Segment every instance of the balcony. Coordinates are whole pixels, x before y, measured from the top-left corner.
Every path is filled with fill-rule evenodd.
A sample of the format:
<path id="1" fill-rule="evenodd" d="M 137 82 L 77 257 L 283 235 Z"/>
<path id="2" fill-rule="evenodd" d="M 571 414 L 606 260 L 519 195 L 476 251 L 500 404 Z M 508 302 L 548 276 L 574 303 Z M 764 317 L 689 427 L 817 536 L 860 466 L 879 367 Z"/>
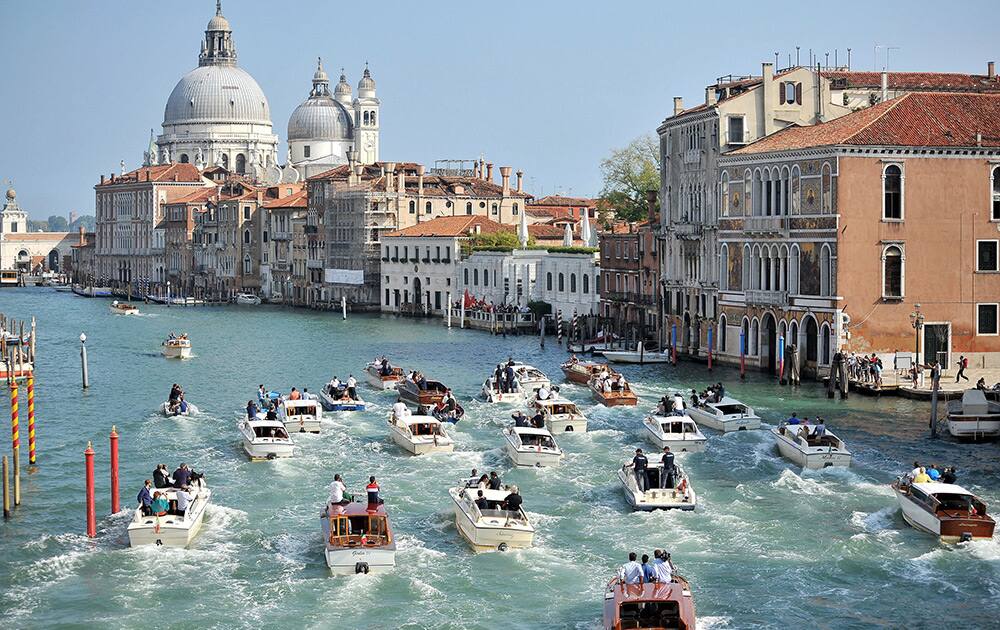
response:
<path id="1" fill-rule="evenodd" d="M 749 233 L 770 234 L 787 234 L 788 228 L 789 218 L 785 216 L 751 216 L 744 219 L 744 231 Z"/>
<path id="2" fill-rule="evenodd" d="M 308 269 L 323 269 L 323 261 L 314 259 L 308 259 L 306 265 Z"/>
<path id="3" fill-rule="evenodd" d="M 701 223 L 683 222 L 673 223 L 672 225 L 674 232 L 679 238 L 690 239 L 695 239 L 700 238 L 703 232 L 703 227 Z"/>
<path id="4" fill-rule="evenodd" d="M 788 306 L 788 291 L 758 290 L 747 290 L 745 293 L 745 300 L 748 305 L 777 306 Z"/>
<path id="5" fill-rule="evenodd" d="M 691 149 L 684 152 L 682 156 L 682 160 L 683 164 L 699 164 L 701 161 L 703 153 L 702 149 Z"/>
<path id="6" fill-rule="evenodd" d="M 285 231 L 275 231 L 270 234 L 273 241 L 286 241 L 291 240 L 292 237 L 291 232 Z"/>
<path id="7" fill-rule="evenodd" d="M 654 306 L 655 302 L 652 296 L 631 292 L 604 292 L 600 295 L 602 300 L 616 302 L 624 302 L 642 305 Z"/>
<path id="8" fill-rule="evenodd" d="M 290 270 L 290 264 L 286 261 L 274 261 L 272 264 L 272 270 L 276 272 L 286 272 Z"/>

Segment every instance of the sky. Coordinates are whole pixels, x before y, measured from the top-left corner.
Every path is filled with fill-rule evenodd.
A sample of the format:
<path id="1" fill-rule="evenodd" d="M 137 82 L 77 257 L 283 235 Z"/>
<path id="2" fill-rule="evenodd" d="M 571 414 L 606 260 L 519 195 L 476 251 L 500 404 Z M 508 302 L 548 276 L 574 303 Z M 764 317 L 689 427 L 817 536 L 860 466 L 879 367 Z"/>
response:
<path id="1" fill-rule="evenodd" d="M 434 160 L 479 158 L 525 171 L 525 187 L 536 196 L 558 193 L 595 197 L 601 190 L 600 161 L 613 149 L 655 129 L 672 108 L 672 97 L 682 95 L 690 107 L 704 98 L 704 87 L 725 74 L 754 74 L 778 52 L 781 68 L 798 45 L 803 64 L 810 48 L 843 64 L 850 46 L 853 69 L 882 69 L 886 53 L 874 57 L 874 45 L 890 46 L 889 69 L 985 73 L 986 62 L 1000 56 L 995 44 L 994 4 L 986 2 L 933 3 L 923 0 L 905 2 L 840 2 L 818 11 L 816 3 L 616 1 L 368 2 L 225 0 L 222 9 L 233 27 L 240 65 L 254 76 L 267 95 L 282 157 L 288 116 L 308 94 L 318 55 L 334 81 L 343 66 L 355 92 L 365 62 L 369 62 L 381 103 L 381 159 L 432 164 Z M 13 179 L 21 206 L 39 220 L 53 214 L 93 214 L 95 184 L 101 175 L 140 165 L 151 127 L 159 134 L 166 100 L 177 81 L 195 65 L 205 25 L 214 13 L 214 0 L 0 1 L 0 184 Z"/>

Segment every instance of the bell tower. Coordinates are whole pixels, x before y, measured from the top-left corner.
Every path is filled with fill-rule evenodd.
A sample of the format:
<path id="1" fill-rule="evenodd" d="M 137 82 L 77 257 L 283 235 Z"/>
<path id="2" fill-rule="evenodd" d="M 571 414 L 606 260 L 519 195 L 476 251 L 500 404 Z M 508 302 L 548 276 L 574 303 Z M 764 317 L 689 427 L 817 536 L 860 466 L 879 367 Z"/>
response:
<path id="1" fill-rule="evenodd" d="M 379 142 L 380 102 L 376 95 L 376 85 L 367 64 L 358 85 L 358 93 L 353 103 L 355 119 L 355 149 L 358 153 L 360 163 L 365 164 L 371 164 L 379 161 Z"/>

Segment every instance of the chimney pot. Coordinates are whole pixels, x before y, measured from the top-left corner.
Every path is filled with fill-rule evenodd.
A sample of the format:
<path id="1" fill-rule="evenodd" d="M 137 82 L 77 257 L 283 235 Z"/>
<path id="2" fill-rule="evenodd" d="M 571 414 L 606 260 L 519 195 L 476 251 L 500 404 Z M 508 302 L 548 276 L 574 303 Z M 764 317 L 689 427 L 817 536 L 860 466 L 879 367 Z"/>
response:
<path id="1" fill-rule="evenodd" d="M 683 103 L 683 98 L 676 95 L 673 99 L 673 106 L 674 116 L 678 115 L 684 110 Z"/>
<path id="2" fill-rule="evenodd" d="M 881 102 L 884 102 L 888 100 L 888 74 L 884 69 L 881 73 Z"/>
<path id="3" fill-rule="evenodd" d="M 494 163 L 487 163 L 486 167 L 487 167 L 486 175 L 485 179 L 488 181 L 493 182 L 493 171 Z"/>
<path id="4" fill-rule="evenodd" d="M 523 180 L 523 172 L 519 170 L 516 173 L 517 182 L 516 180 L 516 191 L 519 193 L 523 192 L 522 182 Z"/>
<path id="5" fill-rule="evenodd" d="M 656 208 L 658 192 L 655 190 L 648 190 L 645 192 L 647 205 L 647 216 L 650 222 L 654 222 L 656 219 Z"/>
<path id="6" fill-rule="evenodd" d="M 996 77 L 995 68 L 995 62 L 990 60 L 987 64 L 987 74 L 988 78 L 993 79 Z"/>
<path id="7" fill-rule="evenodd" d="M 502 182 L 503 196 L 507 196 L 510 191 L 510 176 L 512 169 L 508 166 L 500 167 L 500 170 Z"/>
<path id="8" fill-rule="evenodd" d="M 103 184 L 104 184 L 105 180 L 105 176 L 102 174 L 100 178 L 100 183 Z"/>
<path id="9" fill-rule="evenodd" d="M 708 106 L 712 106 L 717 102 L 715 86 L 707 86 L 705 89 L 705 104 Z"/>

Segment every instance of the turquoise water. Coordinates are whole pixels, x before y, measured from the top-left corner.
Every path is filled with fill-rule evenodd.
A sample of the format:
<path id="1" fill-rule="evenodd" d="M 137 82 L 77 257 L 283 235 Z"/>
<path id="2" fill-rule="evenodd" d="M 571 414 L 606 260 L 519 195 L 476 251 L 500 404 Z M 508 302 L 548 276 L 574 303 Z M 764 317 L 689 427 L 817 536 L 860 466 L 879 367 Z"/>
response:
<path id="1" fill-rule="evenodd" d="M 958 465 L 961 483 L 997 506 L 1000 469 L 996 444 L 962 445 L 927 436 L 927 405 L 897 399 L 829 401 L 818 387 L 793 391 L 752 375 L 742 384 L 735 372 L 718 368 L 713 375 L 773 425 L 790 412 L 824 416 L 857 456 L 854 468 L 804 473 L 779 457 L 767 431 L 710 436 L 707 452 L 682 456 L 700 498 L 696 512 L 630 513 L 616 483 L 614 472 L 642 442 L 640 422 L 645 409 L 670 388 L 701 387 L 709 378 L 703 365 L 624 367 L 641 397 L 640 408 L 611 410 L 595 405 L 585 387 L 566 385 L 563 390 L 591 419 L 589 433 L 558 437 L 568 455 L 559 469 L 511 470 L 499 431 L 511 412 L 471 400 L 494 364 L 510 355 L 538 366 L 558 382 L 564 353 L 551 341 L 541 350 L 536 338 L 500 338 L 425 322 L 368 316 L 340 317 L 271 307 L 184 308 L 143 305 L 140 318 L 111 316 L 107 303 L 41 289 L 0 291 L 0 311 L 16 318 L 37 317 L 39 330 L 37 400 L 39 466 L 22 476 L 23 504 L 0 529 L 0 617 L 5 627 L 102 626 L 107 627 L 600 628 L 603 587 L 628 552 L 666 547 L 692 584 L 700 628 L 803 628 L 932 627 L 969 628 L 993 625 L 1000 610 L 1000 548 L 995 540 L 946 547 L 904 525 L 887 484 L 914 459 Z M 361 414 L 330 415 L 321 435 L 295 436 L 300 452 L 294 459 L 250 464 L 240 449 L 235 423 L 259 382 L 284 391 L 293 386 L 315 389 L 334 375 L 359 375 L 366 361 L 380 353 L 452 386 L 465 404 L 468 415 L 456 428 L 456 453 L 412 458 L 390 443 L 383 422 L 394 395 L 360 387 L 372 408 Z M 399 544 L 396 571 L 379 576 L 330 577 L 324 561 L 318 515 L 334 472 L 358 492 L 370 473 L 379 477 Z M 189 550 L 127 547 L 126 527 L 136 491 L 158 462 L 174 468 L 181 460 L 204 472 L 215 493 L 201 534 Z M 518 483 L 537 532 L 533 549 L 473 554 L 455 530 L 447 489 L 472 468 L 499 471 L 506 482 Z M 85 537 L 83 452 L 92 439 L 96 455 L 98 538 Z M 108 433 L 114 423 L 121 435 L 123 512 L 109 516 Z M 187 419 L 162 419 L 155 412 L 176 381 L 203 413 Z M 170 331 L 190 333 L 197 357 L 188 362 L 168 361 L 159 356 L 158 342 Z M 81 394 L 77 337 L 87 332 L 92 388 Z M 27 461 L 26 427 L 22 416 L 22 461 Z M 5 389 L 0 414 L 10 417 Z"/>

